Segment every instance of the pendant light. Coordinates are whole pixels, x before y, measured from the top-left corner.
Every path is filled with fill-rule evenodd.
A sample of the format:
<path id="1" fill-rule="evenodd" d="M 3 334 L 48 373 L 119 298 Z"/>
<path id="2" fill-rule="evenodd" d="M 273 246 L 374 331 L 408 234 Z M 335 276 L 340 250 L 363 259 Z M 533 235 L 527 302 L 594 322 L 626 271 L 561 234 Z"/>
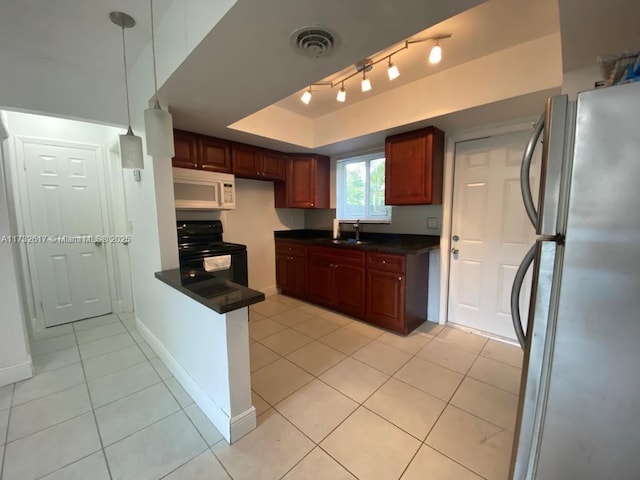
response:
<path id="1" fill-rule="evenodd" d="M 175 154 L 174 148 L 173 127 L 172 117 L 170 113 L 161 109 L 158 98 L 157 75 L 155 46 L 153 0 L 150 0 L 152 49 L 155 101 L 153 108 L 146 109 L 144 113 L 145 129 L 147 153 L 153 157 L 169 158 L 173 158 Z"/>
<path id="2" fill-rule="evenodd" d="M 119 137 L 121 162 L 123 168 L 138 169 L 143 169 L 144 167 L 141 137 L 134 135 L 131 126 L 128 84 L 126 54 L 125 33 L 124 35 L 125 28 L 132 28 L 136 23 L 132 17 L 122 12 L 110 12 L 110 20 L 116 25 L 121 28 L 122 32 L 123 56 L 127 113 L 128 129 L 126 134 Z"/>

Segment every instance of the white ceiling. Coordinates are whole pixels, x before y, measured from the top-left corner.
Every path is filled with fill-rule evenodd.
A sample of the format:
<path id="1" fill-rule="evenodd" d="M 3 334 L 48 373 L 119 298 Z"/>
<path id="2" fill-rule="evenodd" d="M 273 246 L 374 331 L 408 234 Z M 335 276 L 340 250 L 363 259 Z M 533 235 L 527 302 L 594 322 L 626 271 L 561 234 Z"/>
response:
<path id="1" fill-rule="evenodd" d="M 563 72 L 594 65 L 597 54 L 640 48 L 640 1 L 636 0 L 448 0 L 326 0 L 319 2 L 308 0 L 239 0 L 169 78 L 160 91 L 161 102 L 170 106 L 177 127 L 289 151 L 298 149 L 293 145 L 229 129 L 229 125 L 274 103 L 313 117 L 322 114 L 324 108 L 336 108 L 335 92 L 330 92 L 323 107 L 319 91 L 306 112 L 298 99 L 298 93 L 307 85 L 351 67 L 358 60 L 371 56 L 422 32 L 453 33 L 453 38 L 443 41 L 444 59 L 437 68 L 426 65 L 422 59 L 430 47 L 415 45 L 395 58 L 402 75 L 391 85 L 372 76 L 374 87 L 368 98 L 379 95 L 392 86 L 406 84 L 423 75 L 445 70 L 473 58 L 558 28 L 554 6 L 558 3 L 562 41 Z M 50 62 L 31 62 L 27 74 L 45 78 L 52 63 L 70 66 L 69 75 L 82 83 L 84 71 L 98 72 L 109 83 L 121 78 L 120 34 L 107 18 L 111 10 L 123 10 L 136 18 L 139 26 L 127 32 L 128 61 L 132 64 L 150 38 L 148 0 L 0 0 L 0 52 L 10 52 L 11 58 L 44 59 Z M 342 45 L 331 57 L 320 59 L 304 58 L 289 48 L 289 35 L 299 26 L 324 23 L 342 36 Z M 437 118 L 442 124 L 470 126 L 465 119 L 504 121 L 509 116 L 531 114 L 533 106 L 529 101 L 533 97 L 512 99 L 513 108 L 501 102 Z M 25 82 L 21 98 L 52 96 L 40 82 Z M 327 146 L 325 152 L 338 152 L 384 134 L 379 132 L 364 138 Z M 43 105 L 42 113 L 66 115 L 58 103 L 41 98 L 34 106 Z M 157 24 L 172 3 L 186 0 L 154 0 Z M 95 102 L 93 85 L 83 91 L 77 102 Z M 358 82 L 350 87 L 347 105 L 356 102 Z M 94 114 L 86 120 L 112 121 L 113 116 Z M 385 75 L 385 68 L 378 68 L 373 74 Z M 407 129 L 412 125 L 398 125 L 398 130 Z"/>
<path id="2" fill-rule="evenodd" d="M 559 0 L 559 8 L 562 27 L 562 39 L 563 71 L 568 72 L 594 65 L 597 55 L 614 54 L 624 50 L 640 50 L 640 0 Z"/>
<path id="3" fill-rule="evenodd" d="M 251 138 L 230 130 L 227 126 L 298 91 L 306 85 L 339 71 L 360 59 L 366 57 L 478 4 L 482 0 L 450 0 L 446 2 L 435 0 L 326 0 L 319 2 L 312 0 L 239 0 L 228 13 L 165 83 L 160 90 L 160 99 L 170 107 L 176 125 L 185 129 L 240 140 Z M 316 59 L 303 56 L 293 51 L 289 45 L 289 36 L 299 27 L 315 24 L 327 25 L 341 36 L 341 46 L 329 57 Z"/>
<path id="4" fill-rule="evenodd" d="M 338 87 L 332 88 L 319 86 L 313 88 L 313 97 L 308 106 L 301 102 L 300 97 L 304 89 L 276 103 L 280 107 L 309 118 L 317 118 L 359 101 L 373 97 L 406 84 L 503 49 L 556 32 L 560 31 L 557 0 L 538 0 L 534 2 L 515 2 L 511 0 L 491 0 L 444 21 L 413 36 L 408 40 L 428 38 L 444 34 L 453 34 L 452 38 L 440 41 L 443 51 L 443 60 L 437 65 L 428 64 L 427 58 L 433 42 L 413 44 L 393 57 L 394 63 L 402 74 L 392 82 L 387 79 L 387 61 L 380 62 L 367 75 L 371 80 L 373 87 L 370 92 L 362 93 L 360 86 L 361 76 L 357 75 L 345 83 L 347 100 L 344 104 L 336 101 Z M 354 72 L 354 66 L 350 67 L 318 81 L 336 81 Z M 402 47 L 405 42 L 400 42 L 372 56 L 372 60 L 377 60 Z"/>
<path id="5" fill-rule="evenodd" d="M 150 4 L 148 0 L 1 0 L 0 5 L 0 49 L 18 54 L 54 61 L 71 67 L 122 75 L 122 43 L 120 30 L 109 20 L 109 13 L 113 11 L 122 11 L 132 16 L 138 22 L 135 27 L 126 31 L 127 57 L 128 64 L 132 65 L 150 38 Z M 171 0 L 154 0 L 154 11 L 156 25 L 170 4 Z"/>

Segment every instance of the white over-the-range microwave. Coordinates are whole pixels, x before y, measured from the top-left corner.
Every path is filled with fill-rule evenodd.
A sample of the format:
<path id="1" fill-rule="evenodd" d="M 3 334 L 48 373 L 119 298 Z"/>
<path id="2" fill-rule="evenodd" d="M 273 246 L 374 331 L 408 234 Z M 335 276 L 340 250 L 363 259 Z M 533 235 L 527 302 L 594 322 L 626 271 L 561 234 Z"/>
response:
<path id="1" fill-rule="evenodd" d="M 224 209 L 234 209 L 236 205 L 235 198 L 235 176 L 230 174 L 180 168 L 173 168 L 174 195 L 175 199 L 175 208 L 179 210 L 201 210 Z"/>

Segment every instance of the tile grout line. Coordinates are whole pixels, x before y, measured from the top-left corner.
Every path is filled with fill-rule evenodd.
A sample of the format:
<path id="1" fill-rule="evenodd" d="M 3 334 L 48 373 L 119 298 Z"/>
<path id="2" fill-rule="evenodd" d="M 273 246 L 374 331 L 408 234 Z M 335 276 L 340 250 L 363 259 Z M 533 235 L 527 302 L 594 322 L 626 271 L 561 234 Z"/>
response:
<path id="1" fill-rule="evenodd" d="M 11 392 L 9 406 L 8 410 L 7 427 L 5 434 L 4 443 L 2 446 L 3 452 L 2 460 L 0 463 L 0 480 L 4 478 L 4 468 L 6 461 L 6 452 L 10 421 L 11 421 L 11 412 L 15 390 L 15 382 L 11 386 Z"/>
<path id="2" fill-rule="evenodd" d="M 388 423 L 418 441 L 419 445 L 416 451 L 410 460 L 405 467 L 400 477 L 404 474 L 409 467 L 419 451 L 423 444 L 431 448 L 433 448 L 426 444 L 426 440 L 433 429 L 440 419 L 442 415 L 446 409 L 450 404 L 451 400 L 455 395 L 458 390 L 464 381 L 467 377 L 472 365 L 476 362 L 482 351 L 476 352 L 470 352 L 469 350 L 461 349 L 463 351 L 470 353 L 475 354 L 475 358 L 471 366 L 467 370 L 467 372 L 463 374 L 459 372 L 421 358 L 417 356 L 427 345 L 436 339 L 438 335 L 431 336 L 429 335 L 424 335 L 430 337 L 430 340 L 421 348 L 417 352 L 413 354 L 400 349 L 396 349 L 411 355 L 401 367 L 399 367 L 393 375 L 389 375 L 353 357 L 353 355 L 380 337 L 380 336 L 370 339 L 370 342 L 362 346 L 352 353 L 348 355 L 344 358 L 350 358 L 363 364 L 375 370 L 388 376 L 388 378 L 362 402 L 355 402 L 359 405 L 352 412 L 334 427 L 328 434 L 324 436 L 320 443 L 316 443 L 315 441 L 311 439 L 294 424 L 276 408 L 276 406 L 295 394 L 300 391 L 312 382 L 308 382 L 297 390 L 281 400 L 275 405 L 272 405 L 265 401 L 272 409 L 306 437 L 310 439 L 316 446 L 324 451 L 340 465 L 346 470 L 351 473 L 350 470 L 343 465 L 336 459 L 323 449 L 319 444 L 327 438 L 345 422 L 361 407 L 365 409 L 371 413 L 375 415 L 382 420 Z M 446 402 L 444 407 L 425 436 L 422 440 L 406 431 L 394 423 L 378 414 L 370 409 L 364 405 L 375 393 L 388 383 L 391 378 L 406 384 L 418 390 L 439 400 L 444 402 L 445 401 L 433 395 L 403 381 L 393 376 L 405 365 L 414 358 L 416 358 L 441 367 L 463 376 L 460 382 L 450 397 Z M 326 383 L 321 379 L 312 374 L 311 374 L 314 378 L 320 381 L 324 384 L 353 401 L 354 399 L 336 389 L 330 385 Z M 310 454 L 313 449 L 309 452 L 292 467 L 284 476 L 297 466 L 307 456 Z M 450 459 L 464 468 L 476 474 L 476 472 L 461 464 L 452 459 Z M 488 421 L 468 412 L 468 413 L 482 420 Z M 502 427 L 493 424 L 497 427 L 506 430 Z M 396 348 L 390 345 L 386 345 L 392 348 Z M 452 344 L 445 342 L 449 345 L 453 346 Z M 319 338 L 314 340 L 319 341 Z M 286 358 L 281 356 L 281 358 Z M 342 362 L 344 359 L 340 362 L 338 364 Z M 463 408 L 462 410 L 466 412 Z M 449 457 L 445 455 L 448 459 Z"/>
<path id="3" fill-rule="evenodd" d="M 107 457 L 102 437 L 98 423 L 93 400 L 91 392 L 89 388 L 89 383 L 87 379 L 83 360 L 81 355 L 81 366 L 90 403 L 92 410 L 92 414 L 96 431 L 107 470 L 110 479 L 113 479 L 110 466 Z M 74 325 L 74 335 L 76 335 L 76 344 L 77 342 L 77 333 Z M 79 343 L 78 346 L 79 349 Z"/>
<path id="4" fill-rule="evenodd" d="M 483 418 L 470 412 L 467 412 L 466 410 L 451 404 L 451 400 L 452 400 L 466 378 L 470 378 L 479 382 L 495 388 L 509 393 L 513 393 L 490 384 L 481 380 L 475 378 L 469 375 L 470 370 L 480 357 L 487 358 L 513 367 L 513 365 L 511 365 L 506 362 L 502 362 L 493 358 L 487 357 L 482 354 L 488 343 L 487 339 L 479 351 L 472 351 L 461 347 L 456 344 L 449 342 L 444 342 L 443 340 L 439 340 L 440 342 L 445 343 L 449 346 L 459 349 L 468 353 L 475 354 L 475 357 L 472 363 L 465 373 L 462 373 L 458 371 L 453 370 L 447 367 L 443 366 L 422 358 L 417 355 L 430 343 L 437 338 L 444 329 L 441 329 L 437 334 L 432 336 L 428 335 L 430 339 L 424 347 L 420 348 L 417 352 L 412 354 L 401 349 L 397 349 L 409 354 L 412 356 L 392 375 L 390 375 L 388 379 L 366 399 L 358 405 L 361 406 L 372 413 L 373 413 L 382 419 L 404 432 L 404 430 L 396 425 L 392 422 L 377 414 L 368 409 L 364 404 L 364 403 L 389 381 L 390 378 L 393 378 L 412 387 L 437 399 L 443 402 L 443 400 L 428 393 L 412 385 L 408 384 L 397 378 L 393 376 L 405 365 L 412 359 L 417 357 L 419 359 L 447 369 L 462 376 L 461 380 L 452 394 L 446 402 L 444 407 L 438 416 L 438 417 L 429 430 L 425 437 L 422 441 L 418 438 L 412 435 L 407 432 L 405 432 L 413 438 L 416 438 L 421 444 L 417 451 L 404 469 L 402 474 L 404 474 L 411 464 L 421 447 L 424 445 L 430 448 L 434 448 L 426 443 L 427 439 L 436 425 L 440 419 L 446 408 L 450 405 L 463 411 L 481 420 L 491 424 L 503 431 L 511 432 L 507 429 Z M 350 414 L 331 431 L 327 435 L 323 437 L 322 441 L 323 441 L 350 417 L 359 408 L 357 408 Z M 465 469 L 477 475 L 482 478 L 486 478 L 472 470 L 466 466 L 460 463 L 444 454 L 443 455 L 448 458 L 455 463 L 461 466 Z M 297 427 L 290 422 L 287 418 L 278 411 L 275 406 L 270 404 L 265 400 L 265 403 L 277 413 L 290 423 L 297 429 Z M 278 402 L 278 404 L 282 402 L 288 398 L 301 390 L 307 386 L 310 381 L 294 392 Z M 353 358 L 353 354 L 370 344 L 373 341 L 380 337 L 376 337 L 366 344 L 359 348 L 355 351 L 347 356 Z M 337 391 L 343 395 L 345 395 L 344 393 L 340 392 L 336 389 L 322 381 L 320 378 L 314 375 L 309 372 L 307 372 L 315 378 L 319 380 L 327 385 L 332 389 Z M 374 370 L 380 371 L 379 370 L 363 362 L 360 362 L 370 367 L 376 369 Z M 318 442 L 316 445 L 324 451 Z M 386 345 L 392 348 L 396 348 L 390 345 Z M 349 471 L 343 464 L 342 466 L 348 471 Z M 308 454 L 303 457 L 303 459 L 306 458 Z M 280 356 L 280 358 L 285 358 L 284 356 Z M 356 357 L 353 359 L 359 361 Z M 255 393 L 262 398 L 257 392 Z M 315 339 L 313 340 L 319 341 L 319 339 Z M 301 459 L 296 465 L 302 461 Z M 265 348 L 269 348 L 266 345 Z M 347 398 L 353 399 L 347 396 Z M 337 463 L 341 465 L 339 461 Z M 380 372 L 387 374 L 385 372 Z M 312 440 L 313 444 L 315 442 Z M 304 436 L 304 432 L 302 432 Z M 296 467 L 294 466 L 292 469 Z M 287 327 L 290 328 L 292 327 Z M 297 332 L 300 333 L 302 332 Z M 345 352 L 340 352 L 343 353 Z M 267 366 L 269 365 L 264 365 Z M 443 452 L 438 452 L 441 453 Z"/>

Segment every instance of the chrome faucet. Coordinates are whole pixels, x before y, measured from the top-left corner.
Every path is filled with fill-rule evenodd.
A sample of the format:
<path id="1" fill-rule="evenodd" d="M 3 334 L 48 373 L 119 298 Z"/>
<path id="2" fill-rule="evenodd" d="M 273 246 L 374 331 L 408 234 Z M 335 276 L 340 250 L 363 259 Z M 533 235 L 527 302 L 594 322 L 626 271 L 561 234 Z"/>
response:
<path id="1" fill-rule="evenodd" d="M 360 219 L 357 219 L 355 224 L 353 225 L 355 233 L 355 239 L 357 243 L 360 239 L 359 220 Z"/>

